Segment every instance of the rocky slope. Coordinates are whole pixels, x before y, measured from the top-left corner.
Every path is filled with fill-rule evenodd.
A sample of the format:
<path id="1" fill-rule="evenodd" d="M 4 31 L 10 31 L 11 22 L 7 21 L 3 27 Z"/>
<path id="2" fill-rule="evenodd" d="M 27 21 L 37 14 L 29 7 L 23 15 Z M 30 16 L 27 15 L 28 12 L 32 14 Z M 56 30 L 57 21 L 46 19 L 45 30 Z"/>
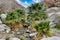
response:
<path id="1" fill-rule="evenodd" d="M 18 4 L 16 0 L 0 0 L 0 13 L 1 11 L 4 12 L 9 11 L 15 8 L 24 9 L 26 9 L 24 7 L 19 4 Z"/>

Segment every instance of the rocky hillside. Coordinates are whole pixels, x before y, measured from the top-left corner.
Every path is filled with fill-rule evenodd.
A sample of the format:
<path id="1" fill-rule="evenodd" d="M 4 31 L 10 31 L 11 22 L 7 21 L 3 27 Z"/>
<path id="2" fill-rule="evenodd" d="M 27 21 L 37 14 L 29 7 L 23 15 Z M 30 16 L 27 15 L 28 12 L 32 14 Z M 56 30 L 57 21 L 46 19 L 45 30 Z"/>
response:
<path id="1" fill-rule="evenodd" d="M 4 12 L 9 11 L 12 9 L 16 8 L 25 9 L 25 8 L 21 6 L 21 5 L 16 2 L 16 0 L 0 0 L 0 11 Z"/>
<path id="2" fill-rule="evenodd" d="M 53 7 L 60 7 L 60 0 L 44 0 L 44 7 L 48 8 Z"/>

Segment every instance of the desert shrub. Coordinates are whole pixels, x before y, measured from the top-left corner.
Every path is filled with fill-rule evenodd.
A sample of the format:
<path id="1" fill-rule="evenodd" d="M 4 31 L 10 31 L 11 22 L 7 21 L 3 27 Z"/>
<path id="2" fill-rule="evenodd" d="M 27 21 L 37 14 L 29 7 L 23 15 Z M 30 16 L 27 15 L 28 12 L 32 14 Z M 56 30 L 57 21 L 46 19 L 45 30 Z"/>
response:
<path id="1" fill-rule="evenodd" d="M 56 25 L 55 27 L 54 25 L 54 28 L 60 30 L 60 25 Z"/>
<path id="2" fill-rule="evenodd" d="M 22 19 L 24 15 L 24 11 L 19 9 L 17 9 L 6 13 L 7 15 L 6 20 L 5 18 L 4 23 L 11 23 L 11 24 L 21 21 L 21 19 Z"/>
<path id="3" fill-rule="evenodd" d="M 24 40 L 24 38 L 20 38 L 20 40 Z"/>
<path id="4" fill-rule="evenodd" d="M 41 21 L 40 23 L 36 23 L 35 26 L 36 31 L 40 34 L 43 35 L 45 34 L 47 37 L 50 33 L 50 28 L 49 23 L 51 22 L 47 21 L 43 21 L 45 20 Z"/>

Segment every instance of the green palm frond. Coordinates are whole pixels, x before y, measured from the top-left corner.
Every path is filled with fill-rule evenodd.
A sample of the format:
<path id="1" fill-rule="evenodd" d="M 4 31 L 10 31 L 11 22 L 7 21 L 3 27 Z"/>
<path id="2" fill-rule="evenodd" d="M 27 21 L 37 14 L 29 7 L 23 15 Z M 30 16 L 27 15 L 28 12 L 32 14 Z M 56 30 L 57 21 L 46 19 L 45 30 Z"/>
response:
<path id="1" fill-rule="evenodd" d="M 21 21 L 22 18 L 24 18 L 24 14 L 25 15 L 23 10 L 17 9 L 6 13 L 7 15 L 6 19 L 3 21 L 6 23 L 15 23 Z"/>
<path id="2" fill-rule="evenodd" d="M 47 21 L 44 20 L 39 23 L 36 23 L 35 26 L 36 31 L 40 34 L 45 34 L 46 35 L 47 33 L 47 36 L 50 32 L 50 28 L 49 23 L 51 22 Z"/>
<path id="3" fill-rule="evenodd" d="M 35 18 L 33 19 L 38 19 L 38 18 L 43 20 L 44 19 L 48 18 L 47 17 L 47 13 L 43 10 L 46 10 L 42 8 L 43 6 L 43 4 L 41 3 L 34 3 L 36 4 L 32 4 L 29 8 L 29 10 L 28 15 L 29 13 L 28 17 L 32 18 L 31 19 Z"/>

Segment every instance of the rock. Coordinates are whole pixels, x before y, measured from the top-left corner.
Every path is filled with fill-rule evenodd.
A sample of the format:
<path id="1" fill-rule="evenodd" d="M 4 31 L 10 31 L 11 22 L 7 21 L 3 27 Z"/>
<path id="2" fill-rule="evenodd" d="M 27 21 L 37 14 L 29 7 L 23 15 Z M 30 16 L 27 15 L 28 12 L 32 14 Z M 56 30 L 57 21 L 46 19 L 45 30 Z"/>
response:
<path id="1" fill-rule="evenodd" d="M 49 24 L 52 29 L 56 24 L 52 23 L 54 22 L 49 22 L 51 23 Z"/>
<path id="2" fill-rule="evenodd" d="M 16 34 L 14 33 L 16 32 L 12 31 L 13 34 Z"/>
<path id="3" fill-rule="evenodd" d="M 7 32 L 4 33 L 0 32 L 0 39 L 4 39 L 2 38 L 6 39 L 15 37 L 15 35 L 10 33 L 5 33 Z"/>
<path id="4" fill-rule="evenodd" d="M 52 7 L 47 9 L 46 10 L 47 14 L 48 12 L 48 19 L 50 22 L 50 26 L 53 27 L 57 25 L 60 25 L 60 7 Z"/>
<path id="5" fill-rule="evenodd" d="M 15 31 L 19 31 L 19 28 L 16 28 Z"/>
<path id="6" fill-rule="evenodd" d="M 0 15 L 2 20 L 6 18 L 6 14 L 2 14 Z"/>
<path id="7" fill-rule="evenodd" d="M 4 39 L 0 39 L 1 40 L 6 40 Z"/>
<path id="8" fill-rule="evenodd" d="M 21 34 L 19 33 L 21 32 L 17 32 L 17 35 Z"/>
<path id="9" fill-rule="evenodd" d="M 38 33 L 31 33 L 29 36 L 31 37 L 36 35 Z"/>
<path id="10" fill-rule="evenodd" d="M 52 7 L 45 10 L 48 12 L 59 11 L 60 9 L 59 7 Z"/>
<path id="11" fill-rule="evenodd" d="M 5 29 L 7 33 L 9 33 L 11 29 L 6 25 L 4 24 L 0 24 L 0 31 L 5 31 Z"/>
<path id="12" fill-rule="evenodd" d="M 16 36 L 13 34 L 5 34 L 5 38 L 14 38 Z"/>
<path id="13" fill-rule="evenodd" d="M 55 37 L 51 37 L 40 39 L 43 40 L 60 40 L 60 37 L 53 36 Z"/>
<path id="14" fill-rule="evenodd" d="M 2 23 L 0 26 L 0 31 L 4 31 L 4 25 Z"/>
<path id="15" fill-rule="evenodd" d="M 26 33 L 31 33 L 31 31 L 30 30 L 26 30 Z"/>
<path id="16" fill-rule="evenodd" d="M 2 24 L 2 21 L 0 19 L 0 24 Z"/>
<path id="17" fill-rule="evenodd" d="M 9 38 L 9 40 L 21 40 L 18 38 Z"/>
<path id="18" fill-rule="evenodd" d="M 29 34 L 28 33 L 24 33 L 24 37 L 28 38 L 29 36 Z"/>
<path id="19" fill-rule="evenodd" d="M 12 30 L 9 28 L 5 30 L 7 31 L 6 32 L 8 33 Z"/>
<path id="20" fill-rule="evenodd" d="M 55 29 L 51 29 L 51 34 L 52 32 L 53 36 L 59 36 L 60 38 L 60 30 Z"/>

